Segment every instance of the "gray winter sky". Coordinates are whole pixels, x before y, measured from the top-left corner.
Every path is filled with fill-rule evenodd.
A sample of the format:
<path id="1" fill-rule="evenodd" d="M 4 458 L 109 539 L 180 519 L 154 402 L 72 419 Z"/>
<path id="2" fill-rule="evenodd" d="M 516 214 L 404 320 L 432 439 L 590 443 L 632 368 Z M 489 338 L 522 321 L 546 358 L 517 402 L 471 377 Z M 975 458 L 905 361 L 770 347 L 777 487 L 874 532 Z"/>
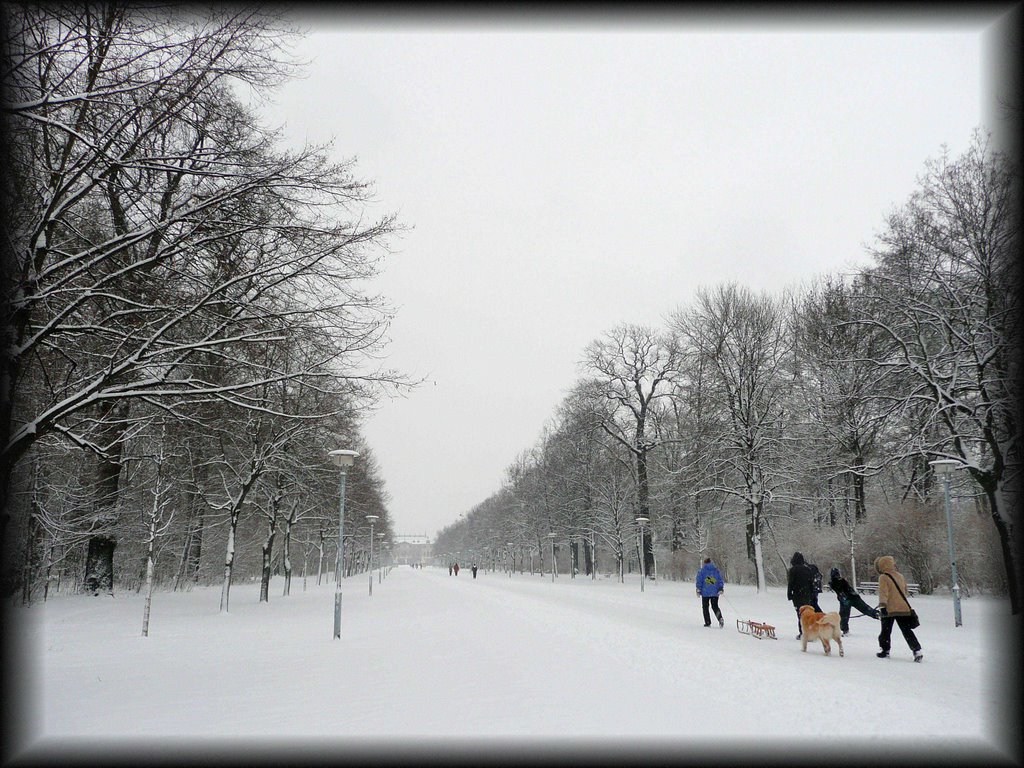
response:
<path id="1" fill-rule="evenodd" d="M 311 32 L 294 53 L 310 62 L 305 78 L 284 86 L 262 113 L 293 142 L 334 140 L 337 158 L 358 157 L 357 175 L 375 181 L 377 212 L 395 211 L 410 229 L 395 241 L 376 288 L 397 308 L 386 364 L 427 382 L 404 398 L 383 401 L 364 429 L 381 465 L 398 533 L 434 533 L 500 488 L 506 467 L 532 443 L 578 375 L 577 363 L 585 344 L 622 321 L 659 326 L 669 312 L 690 302 L 697 288 L 731 280 L 769 291 L 867 262 L 864 249 L 890 209 L 907 199 L 927 157 L 964 150 L 976 126 L 992 126 L 993 81 L 985 33 L 1002 9 L 978 15 L 832 16 L 813 24 L 806 19 L 676 14 L 452 15 L 352 15 L 340 9 L 296 11 L 295 19 Z"/>

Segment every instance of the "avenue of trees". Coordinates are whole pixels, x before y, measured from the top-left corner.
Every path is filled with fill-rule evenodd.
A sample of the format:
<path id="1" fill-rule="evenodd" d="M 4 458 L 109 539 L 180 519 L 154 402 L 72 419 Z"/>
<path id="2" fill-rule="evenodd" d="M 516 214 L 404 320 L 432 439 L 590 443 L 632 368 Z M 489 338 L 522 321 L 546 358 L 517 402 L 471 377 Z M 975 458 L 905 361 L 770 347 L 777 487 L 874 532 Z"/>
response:
<path id="1" fill-rule="evenodd" d="M 365 514 L 378 514 L 377 531 L 391 531 L 382 477 L 360 432 L 360 415 L 384 390 L 409 383 L 374 362 L 384 343 L 391 309 L 369 289 L 396 221 L 367 215 L 370 187 L 354 175 L 354 162 L 334 160 L 329 145 L 284 150 L 275 132 L 261 125 L 240 94 L 260 94 L 298 73 L 287 52 L 293 35 L 271 11 L 229 6 L 204 9 L 106 4 L 3 5 L 2 252 L 4 279 L 0 317 L 0 539 L 3 593 L 41 600 L 54 588 L 105 594 L 118 586 L 151 590 L 155 581 L 179 590 L 198 583 L 223 583 L 221 608 L 228 611 L 231 580 L 261 580 L 261 600 L 269 600 L 271 575 L 281 574 L 286 595 L 295 577 L 333 572 L 337 539 L 338 473 L 326 456 L 334 448 L 353 448 L 362 454 L 348 474 L 346 569 L 366 567 Z"/>
<path id="2" fill-rule="evenodd" d="M 439 534 L 434 552 L 501 567 L 550 573 L 553 543 L 556 573 L 594 577 L 642 569 L 651 577 L 691 578 L 704 555 L 714 557 L 732 582 L 783 584 L 791 553 L 799 549 L 825 571 L 834 564 L 856 579 L 873 578 L 873 557 L 893 553 L 905 574 L 928 592 L 951 585 L 942 490 L 929 461 L 953 458 L 961 467 L 952 483 L 954 531 L 962 588 L 1007 594 L 1014 614 L 1020 611 L 1020 528 L 1013 517 L 1019 504 L 1020 424 L 1019 178 L 1008 157 L 992 150 L 987 136 L 978 130 L 963 156 L 942 155 L 926 164 L 914 195 L 886 218 L 872 248 L 870 265 L 851 274 L 818 277 L 813 283 L 773 295 L 730 284 L 703 287 L 658 328 L 621 324 L 598 337 L 582 352 L 579 377 L 536 442 L 509 467 L 503 487 Z M 642 539 L 635 518 L 649 518 Z"/>

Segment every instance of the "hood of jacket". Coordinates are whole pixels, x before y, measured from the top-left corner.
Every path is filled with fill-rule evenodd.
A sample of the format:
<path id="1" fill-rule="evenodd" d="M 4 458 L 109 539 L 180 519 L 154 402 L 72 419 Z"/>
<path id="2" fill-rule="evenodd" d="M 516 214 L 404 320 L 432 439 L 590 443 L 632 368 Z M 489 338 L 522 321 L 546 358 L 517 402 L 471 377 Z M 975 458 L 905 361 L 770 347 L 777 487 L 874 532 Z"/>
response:
<path id="1" fill-rule="evenodd" d="M 877 557 L 874 564 L 876 571 L 880 574 L 893 571 L 895 570 L 895 561 L 893 557 L 888 555 Z"/>
<path id="2" fill-rule="evenodd" d="M 791 565 L 794 566 L 804 564 L 805 560 L 803 554 L 797 551 L 793 555 L 791 559 Z"/>

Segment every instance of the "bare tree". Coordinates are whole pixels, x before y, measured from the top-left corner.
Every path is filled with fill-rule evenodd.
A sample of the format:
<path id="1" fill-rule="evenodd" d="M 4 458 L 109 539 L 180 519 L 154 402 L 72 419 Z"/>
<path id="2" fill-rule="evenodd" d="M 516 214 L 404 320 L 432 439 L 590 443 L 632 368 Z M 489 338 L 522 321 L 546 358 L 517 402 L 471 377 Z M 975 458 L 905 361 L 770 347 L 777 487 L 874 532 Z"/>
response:
<path id="1" fill-rule="evenodd" d="M 871 356 L 870 360 L 889 376 L 910 384 L 895 396 L 901 409 L 923 415 L 925 422 L 904 441 L 903 454 L 957 459 L 982 491 L 1000 543 L 1012 612 L 1020 612 L 1020 569 L 1014 550 L 1014 525 L 1010 510 L 1015 506 L 1020 466 L 1018 352 L 1012 344 L 1022 333 L 1019 300 L 1019 192 L 1017 171 L 1006 157 L 990 150 L 987 137 L 978 132 L 968 150 L 958 159 L 944 155 L 928 163 L 919 188 L 904 207 L 890 215 L 875 251 L 877 266 L 865 274 L 866 296 L 853 323 L 884 335 L 889 343 L 887 354 Z"/>
<path id="2" fill-rule="evenodd" d="M 594 410 L 599 414 L 599 425 L 604 432 L 632 455 L 635 469 L 637 517 L 651 518 L 648 455 L 659 443 L 657 436 L 648 429 L 653 410 L 659 400 L 668 397 L 673 382 L 680 374 L 680 360 L 678 340 L 674 334 L 659 333 L 646 327 L 624 323 L 588 345 L 583 356 L 582 366 L 611 408 Z M 652 530 L 646 529 L 642 544 L 646 574 L 654 574 Z"/>
<path id="3" fill-rule="evenodd" d="M 11 267 L 0 320 L 0 389 L 8 395 L 0 412 L 0 477 L 3 532 L 9 518 L 6 494 L 14 467 L 38 440 L 53 433 L 96 456 L 94 527 L 87 571 L 92 589 L 110 589 L 122 447 L 138 408 L 173 412 L 223 402 L 242 409 L 261 409 L 260 386 L 310 376 L 323 388 L 343 395 L 374 382 L 402 383 L 399 376 L 376 369 L 371 357 L 382 342 L 388 311 L 379 298 L 361 293 L 357 282 L 375 273 L 373 250 L 394 227 L 391 216 L 362 225 L 368 185 L 351 177 L 352 162 L 332 162 L 326 148 L 308 147 L 292 154 L 274 150 L 274 135 L 261 128 L 232 94 L 229 80 L 264 89 L 292 73 L 281 48 L 287 36 L 274 16 L 257 10 L 224 9 L 198 14 L 172 7 L 107 6 L 5 6 L 7 57 L 4 128 L 15 172 L 8 186 L 5 265 Z M 327 340 L 301 369 L 283 370 L 255 351 L 301 332 Z"/>
<path id="4" fill-rule="evenodd" d="M 142 630 L 142 636 L 149 636 L 149 630 L 156 563 L 157 541 L 167 530 L 173 521 L 174 516 L 173 512 L 168 513 L 169 496 L 167 483 L 162 473 L 165 463 L 165 446 L 162 439 L 157 447 L 157 452 L 153 460 L 155 465 L 155 477 L 152 489 L 152 503 L 146 514 L 146 529 L 145 545 L 146 549 L 145 572 L 145 597 Z"/>
<path id="5" fill-rule="evenodd" d="M 815 439 L 816 457 L 811 457 L 814 472 L 824 479 L 829 488 L 836 486 L 836 491 L 828 496 L 842 499 L 842 520 L 849 528 L 851 513 L 855 522 L 862 522 L 867 514 L 865 480 L 877 473 L 885 459 L 878 456 L 878 438 L 893 410 L 874 396 L 892 382 L 884 381 L 881 371 L 871 361 L 886 344 L 878 330 L 850 324 L 856 312 L 854 304 L 863 284 L 858 280 L 848 283 L 840 278 L 826 277 L 801 295 L 794 310 L 794 337 L 797 360 L 795 382 L 806 421 L 819 436 Z"/>
<path id="6" fill-rule="evenodd" d="M 716 397 L 723 406 L 724 415 L 713 451 L 714 460 L 719 465 L 713 476 L 721 479 L 706 488 L 739 498 L 747 507 L 747 533 L 748 555 L 755 568 L 758 592 L 765 590 L 764 563 L 762 545 L 763 518 L 777 488 L 783 481 L 778 474 L 785 451 L 785 397 L 789 387 L 788 366 L 791 350 L 782 303 L 766 295 L 757 295 L 734 284 L 698 292 L 696 306 L 688 312 L 677 312 L 672 322 L 695 354 L 707 360 L 713 373 Z"/>

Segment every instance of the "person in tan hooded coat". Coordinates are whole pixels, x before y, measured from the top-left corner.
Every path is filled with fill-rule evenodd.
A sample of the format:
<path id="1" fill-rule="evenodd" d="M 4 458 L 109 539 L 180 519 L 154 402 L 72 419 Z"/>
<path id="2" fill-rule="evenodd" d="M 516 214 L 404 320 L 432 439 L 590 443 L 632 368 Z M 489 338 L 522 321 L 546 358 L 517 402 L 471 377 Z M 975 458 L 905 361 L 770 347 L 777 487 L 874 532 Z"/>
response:
<path id="1" fill-rule="evenodd" d="M 888 658 L 891 647 L 891 635 L 894 622 L 898 625 L 903 636 L 914 655 L 914 662 L 920 662 L 923 657 L 921 646 L 910 626 L 911 616 L 911 607 L 905 598 L 906 592 L 906 583 L 904 577 L 895 568 L 895 561 L 892 556 L 884 555 L 875 559 L 875 568 L 879 575 L 878 590 L 878 609 L 881 619 L 881 631 L 879 637 L 880 652 L 876 655 L 880 658 Z"/>

